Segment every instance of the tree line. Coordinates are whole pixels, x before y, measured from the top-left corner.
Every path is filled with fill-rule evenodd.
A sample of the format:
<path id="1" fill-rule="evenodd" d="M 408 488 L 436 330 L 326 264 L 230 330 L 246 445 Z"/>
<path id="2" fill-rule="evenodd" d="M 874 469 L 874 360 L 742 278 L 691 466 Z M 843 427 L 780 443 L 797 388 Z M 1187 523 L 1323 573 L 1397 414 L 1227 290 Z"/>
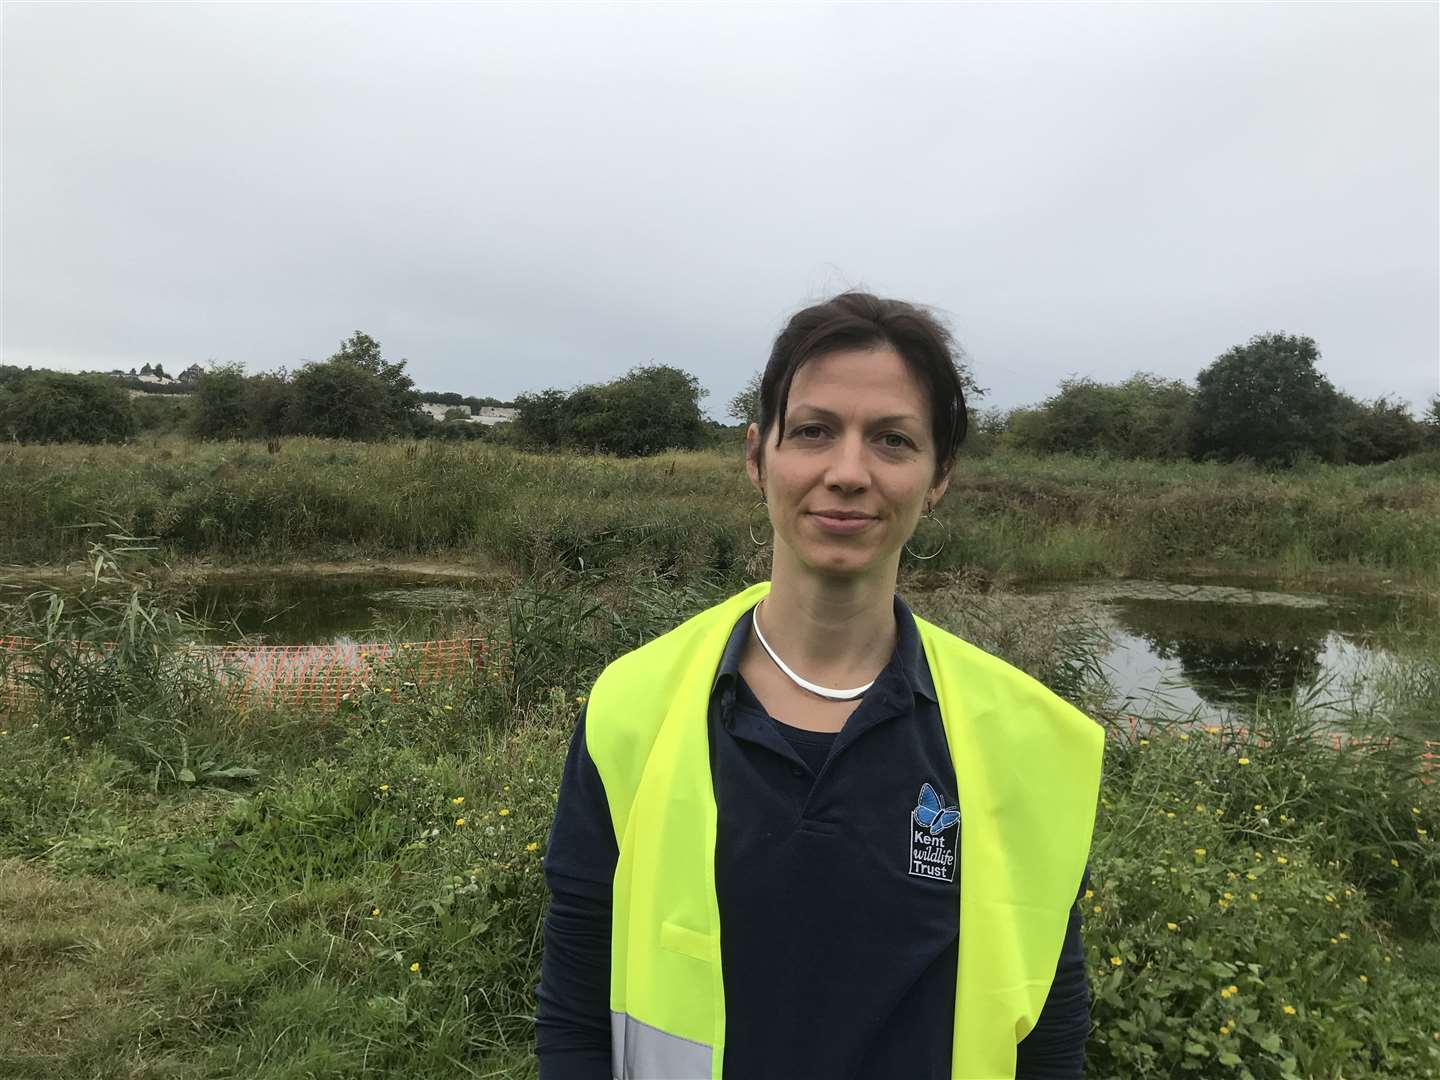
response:
<path id="1" fill-rule="evenodd" d="M 699 403 L 707 394 L 696 377 L 674 366 L 655 364 L 637 367 L 607 383 L 581 386 L 570 392 L 552 388 L 534 394 L 522 394 L 515 400 L 518 413 L 509 437 L 516 444 L 537 449 L 575 449 L 625 456 L 643 456 L 669 449 L 696 449 L 710 442 L 712 427 L 703 416 Z"/>
<path id="2" fill-rule="evenodd" d="M 1065 452 L 1153 460 L 1249 460 L 1268 466 L 1290 466 L 1306 460 L 1356 464 L 1375 464 L 1440 446 L 1440 394 L 1430 401 L 1425 416 L 1414 418 L 1407 404 L 1383 397 L 1363 402 L 1336 388 L 1317 367 L 1320 355 L 1313 338 L 1267 332 L 1228 350 L 1197 374 L 1195 385 L 1141 372 L 1116 385 L 1078 377 L 1062 382 L 1058 391 L 1034 407 L 980 415 L 978 425 L 984 436 L 1000 444 L 1035 453 Z"/>
<path id="3" fill-rule="evenodd" d="M 152 384 L 139 384 L 146 396 L 133 397 L 134 378 L 0 368 L 0 435 L 22 442 L 121 442 L 144 430 L 175 431 L 203 441 L 300 435 L 362 441 L 402 437 L 484 437 L 481 425 L 438 422 L 417 407 L 423 401 L 473 407 L 504 403 L 492 398 L 467 398 L 457 394 L 417 392 L 406 370 L 407 360 L 385 360 L 379 341 L 357 330 L 327 360 L 307 363 L 292 373 L 284 369 L 251 375 L 239 364 L 220 364 L 200 374 L 185 389 L 184 401 L 152 399 Z M 176 387 L 160 386 L 167 393 L 177 395 Z"/>
<path id="4" fill-rule="evenodd" d="M 539 450 L 569 449 L 632 456 L 715 444 L 724 429 L 705 418 L 699 405 L 707 393 L 694 375 L 667 364 L 640 366 L 609 382 L 522 394 L 515 401 L 515 423 L 488 427 L 459 420 L 461 406 L 505 405 L 497 399 L 416 391 L 403 360 L 387 361 L 377 340 L 358 330 L 327 360 L 305 364 L 297 370 L 247 375 L 240 365 L 218 365 L 198 376 L 184 404 L 126 393 L 126 379 L 0 367 L 0 436 L 24 442 L 121 442 L 144 430 L 175 430 L 199 439 L 267 438 L 296 434 L 358 441 L 405 437 L 483 438 Z M 1141 372 L 1115 385 L 1073 377 L 1037 405 L 1007 411 L 972 408 L 982 394 L 962 357 L 961 375 L 972 404 L 971 453 L 1004 447 L 1035 453 L 1069 453 L 1155 460 L 1251 460 L 1271 467 L 1309 461 L 1376 464 L 1440 445 L 1440 394 L 1431 400 L 1424 417 L 1413 417 L 1407 405 L 1384 397 L 1363 402 L 1335 388 L 1318 368 L 1319 352 L 1312 338 L 1268 332 L 1228 350 L 1198 373 L 1194 384 Z M 743 425 L 758 418 L 760 374 L 756 373 L 729 404 L 729 414 Z M 455 406 L 457 414 L 439 422 L 417 408 L 421 402 Z"/>

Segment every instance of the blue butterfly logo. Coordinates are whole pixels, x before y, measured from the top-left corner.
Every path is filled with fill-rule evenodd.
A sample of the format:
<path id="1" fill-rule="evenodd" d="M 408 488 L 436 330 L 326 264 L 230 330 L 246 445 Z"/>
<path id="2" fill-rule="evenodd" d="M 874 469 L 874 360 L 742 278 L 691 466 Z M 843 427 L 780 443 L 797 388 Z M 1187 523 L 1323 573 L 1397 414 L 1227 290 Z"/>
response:
<path id="1" fill-rule="evenodd" d="M 923 827 L 927 827 L 932 835 L 938 835 L 956 823 L 960 817 L 958 806 L 943 807 L 942 801 L 932 786 L 927 782 L 922 784 L 917 805 L 913 812 L 914 819 Z"/>

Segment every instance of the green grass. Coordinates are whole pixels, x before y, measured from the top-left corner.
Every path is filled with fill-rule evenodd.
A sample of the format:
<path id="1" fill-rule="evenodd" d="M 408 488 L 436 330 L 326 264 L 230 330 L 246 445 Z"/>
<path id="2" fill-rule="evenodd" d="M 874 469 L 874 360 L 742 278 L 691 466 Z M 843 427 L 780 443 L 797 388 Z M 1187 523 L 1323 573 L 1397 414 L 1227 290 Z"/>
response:
<path id="1" fill-rule="evenodd" d="M 737 450 L 674 453 L 648 459 L 528 454 L 485 444 L 406 443 L 360 444 L 294 439 L 273 455 L 260 444 L 200 444 L 171 440 L 100 450 L 74 446 L 0 448 L 0 562 L 49 566 L 84 556 L 88 537 L 77 526 L 107 518 L 132 535 L 154 535 L 164 558 L 232 563 L 371 557 L 439 557 L 528 573 L 555 567 L 625 565 L 662 572 L 741 574 L 756 558 L 745 527 L 753 502 Z M 1276 474 L 1241 465 L 1165 464 L 1057 456 L 962 457 L 940 515 L 951 538 L 933 569 L 973 568 L 997 578 L 1145 574 L 1195 567 L 1304 576 L 1399 576 L 1434 585 L 1440 562 L 1440 452 L 1373 467 L 1322 466 Z"/>
<path id="2" fill-rule="evenodd" d="M 331 715 L 236 710 L 223 695 L 161 657 L 186 627 L 144 596 L 82 608 L 52 635 L 125 642 L 118 655 L 57 651 L 19 708 L 0 720 L 0 1071 L 6 1078 L 356 1078 L 534 1077 L 531 1019 L 545 894 L 540 863 L 577 700 L 606 661 L 723 595 L 726 580 L 623 577 L 592 570 L 524 582 L 489 625 L 494 663 L 473 682 L 450 686 L 409 686 L 402 660 Z M 934 574 L 913 596 L 916 610 L 1018 664 L 1113 725 L 1095 844 L 1086 936 L 1095 1002 L 1090 1077 L 1417 1078 L 1440 1076 L 1440 1029 L 1432 1005 L 1440 991 L 1440 791 L 1419 781 L 1414 740 L 1335 751 L 1314 741 L 1319 721 L 1303 710 L 1260 703 L 1246 721 L 1250 735 L 1158 725 L 1141 742 L 1121 717 L 1106 717 L 1094 626 L 1062 600 L 967 591 L 963 575 Z M 1430 635 L 1396 661 L 1379 715 L 1351 717 L 1394 735 L 1386 709 L 1440 707 Z M 104 576 L 127 578 L 114 557 L 99 551 Z"/>

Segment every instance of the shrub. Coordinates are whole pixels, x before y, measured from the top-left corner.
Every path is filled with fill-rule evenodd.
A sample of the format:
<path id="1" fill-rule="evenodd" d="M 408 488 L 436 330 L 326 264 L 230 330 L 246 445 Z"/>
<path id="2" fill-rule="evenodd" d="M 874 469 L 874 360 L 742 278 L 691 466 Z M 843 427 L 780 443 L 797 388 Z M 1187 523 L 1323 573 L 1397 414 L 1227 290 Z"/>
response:
<path id="1" fill-rule="evenodd" d="M 101 375 L 77 375 L 46 371 L 23 372 L 0 385 L 0 435 L 24 443 L 54 443 L 73 442 L 90 444 L 122 442 L 136 434 L 137 425 L 129 394 L 111 378 Z"/>
<path id="2" fill-rule="evenodd" d="M 1316 366 L 1320 355 L 1313 338 L 1271 333 L 1254 336 L 1247 344 L 1230 349 L 1197 375 L 1193 456 L 1228 461 L 1244 457 L 1266 465 L 1289 465 L 1306 455 L 1328 461 L 1335 455 L 1337 435 L 1335 425 L 1340 403 L 1334 387 Z"/>

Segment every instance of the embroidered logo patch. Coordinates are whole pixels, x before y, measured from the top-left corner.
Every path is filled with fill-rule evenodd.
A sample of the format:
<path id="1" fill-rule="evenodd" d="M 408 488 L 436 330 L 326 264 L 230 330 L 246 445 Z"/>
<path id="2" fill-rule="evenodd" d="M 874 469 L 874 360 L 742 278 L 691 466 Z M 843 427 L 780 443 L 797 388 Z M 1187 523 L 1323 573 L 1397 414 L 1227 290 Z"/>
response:
<path id="1" fill-rule="evenodd" d="M 959 822 L 960 816 L 958 806 L 947 806 L 931 785 L 927 782 L 922 784 L 916 806 L 910 816 L 910 842 L 909 875 L 947 882 L 954 882 L 958 861 Z"/>

